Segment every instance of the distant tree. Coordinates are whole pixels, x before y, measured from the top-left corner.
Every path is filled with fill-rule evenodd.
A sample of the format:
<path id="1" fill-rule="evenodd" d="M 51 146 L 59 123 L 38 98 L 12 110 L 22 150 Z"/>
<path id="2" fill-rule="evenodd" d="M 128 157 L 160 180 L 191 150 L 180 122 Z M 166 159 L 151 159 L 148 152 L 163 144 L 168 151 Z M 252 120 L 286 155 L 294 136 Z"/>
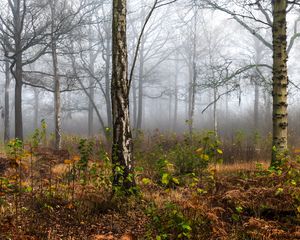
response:
<path id="1" fill-rule="evenodd" d="M 9 90 L 11 79 L 10 72 L 9 61 L 10 60 L 6 59 L 5 64 L 5 91 L 4 110 L 4 142 L 8 142 L 10 138 L 10 108 L 9 110 L 10 104 L 10 97 Z"/>
<path id="2" fill-rule="evenodd" d="M 22 97 L 23 75 L 23 67 L 37 60 L 44 53 L 48 46 L 43 45 L 45 40 L 49 34 L 48 29 L 49 23 L 47 18 L 42 17 L 43 13 L 42 10 L 45 4 L 34 1 L 18 0 L 8 0 L 7 2 L 3 1 L 1 5 L 0 23 L 1 21 L 0 33 L 1 45 L 4 50 L 5 56 L 10 61 L 10 69 L 15 81 L 15 138 L 23 139 Z M 30 52 L 30 54 L 24 54 Z"/>
<path id="3" fill-rule="evenodd" d="M 55 147 L 57 150 L 61 149 L 62 139 L 61 140 L 62 135 L 61 130 L 61 104 L 60 83 L 60 79 L 58 71 L 58 65 L 57 40 L 58 40 L 56 35 L 55 30 L 57 27 L 57 15 L 56 10 L 58 7 L 58 1 L 56 0 L 50 0 L 49 3 L 50 7 L 51 19 L 51 50 L 53 69 L 54 91 L 54 109 L 55 115 L 54 120 L 55 118 Z"/>

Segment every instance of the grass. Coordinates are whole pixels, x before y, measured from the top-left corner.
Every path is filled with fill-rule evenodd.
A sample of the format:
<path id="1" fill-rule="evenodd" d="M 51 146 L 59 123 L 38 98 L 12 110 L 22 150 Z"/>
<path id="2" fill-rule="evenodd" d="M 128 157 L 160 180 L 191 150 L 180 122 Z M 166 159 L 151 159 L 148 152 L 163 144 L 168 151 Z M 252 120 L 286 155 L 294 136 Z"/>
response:
<path id="1" fill-rule="evenodd" d="M 216 170 L 218 173 L 222 175 L 223 173 L 224 175 L 231 174 L 235 174 L 241 172 L 245 172 L 249 171 L 250 172 L 254 172 L 258 170 L 259 169 L 263 170 L 267 170 L 269 167 L 271 162 L 263 160 L 261 161 L 241 162 L 234 163 L 228 164 L 221 164 L 217 165 Z"/>

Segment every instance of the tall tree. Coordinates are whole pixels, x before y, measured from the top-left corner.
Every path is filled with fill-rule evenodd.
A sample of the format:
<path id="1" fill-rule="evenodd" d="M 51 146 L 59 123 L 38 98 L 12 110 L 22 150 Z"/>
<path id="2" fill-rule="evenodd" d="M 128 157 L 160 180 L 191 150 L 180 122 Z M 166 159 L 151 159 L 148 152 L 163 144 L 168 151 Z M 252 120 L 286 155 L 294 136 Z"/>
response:
<path id="1" fill-rule="evenodd" d="M 10 116 L 9 103 L 10 101 L 9 88 L 11 80 L 10 75 L 10 71 L 8 59 L 6 59 L 5 64 L 5 94 L 4 113 L 4 142 L 8 142 L 10 138 Z"/>
<path id="2" fill-rule="evenodd" d="M 112 109 L 113 131 L 112 157 L 114 178 L 113 185 L 121 187 L 127 190 L 133 186 L 135 186 L 135 182 L 133 176 L 133 159 L 132 150 L 133 146 L 131 129 L 129 115 L 129 96 L 130 84 L 128 78 L 128 63 L 126 30 L 127 0 L 113 0 L 113 11 L 112 34 L 112 76 L 111 89 Z"/>
<path id="3" fill-rule="evenodd" d="M 60 151 L 62 142 L 61 139 L 62 134 L 61 133 L 61 104 L 60 83 L 60 78 L 58 72 L 58 65 L 57 44 L 57 36 L 55 35 L 56 23 L 56 15 L 57 1 L 55 0 L 50 0 L 49 5 L 50 3 L 51 19 L 51 49 L 53 69 L 54 91 L 54 99 L 55 121 L 55 148 Z"/>
<path id="4" fill-rule="evenodd" d="M 287 138 L 288 117 L 287 106 L 288 108 L 287 97 L 288 78 L 287 69 L 287 25 L 286 16 L 287 4 L 287 0 L 272 0 L 273 8 L 273 26 L 272 30 L 273 40 L 273 141 L 273 145 L 276 149 L 276 151 L 273 151 L 272 158 L 272 165 L 276 165 L 279 160 L 278 155 L 285 152 L 288 148 L 287 143 L 288 143 Z"/>
<path id="5" fill-rule="evenodd" d="M 45 13 L 43 12 L 44 4 L 42 3 L 38 4 L 34 1 L 18 0 L 7 0 L 7 6 L 1 9 L 0 20 L 1 24 L 0 31 L 0 36 L 2 48 L 4 49 L 5 57 L 9 59 L 11 72 L 15 80 L 15 138 L 23 139 L 22 97 L 23 75 L 23 68 L 24 66 L 34 62 L 44 53 L 47 47 L 44 42 L 48 35 L 48 19 L 41 16 Z M 24 54 L 30 52 L 30 54 Z"/>

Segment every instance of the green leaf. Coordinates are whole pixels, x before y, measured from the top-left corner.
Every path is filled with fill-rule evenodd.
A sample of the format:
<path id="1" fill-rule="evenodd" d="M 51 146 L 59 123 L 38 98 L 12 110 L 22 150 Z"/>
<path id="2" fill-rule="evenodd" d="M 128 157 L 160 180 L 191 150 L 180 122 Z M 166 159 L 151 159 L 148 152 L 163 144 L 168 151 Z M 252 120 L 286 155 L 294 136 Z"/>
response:
<path id="1" fill-rule="evenodd" d="M 284 189 L 282 188 L 278 188 L 275 194 L 276 196 L 281 194 L 282 192 L 283 194 Z"/>
<path id="2" fill-rule="evenodd" d="M 223 154 L 223 151 L 221 149 L 217 149 L 217 151 L 219 154 Z"/>
<path id="3" fill-rule="evenodd" d="M 186 230 L 190 231 L 193 229 L 189 226 L 191 225 L 185 224 L 184 225 L 183 223 L 182 228 Z"/>
<path id="4" fill-rule="evenodd" d="M 291 180 L 291 184 L 294 186 L 298 185 L 296 184 L 298 183 L 294 180 Z"/>
<path id="5" fill-rule="evenodd" d="M 208 192 L 206 190 L 199 188 L 197 190 L 198 195 L 199 194 L 206 194 Z"/>
<path id="6" fill-rule="evenodd" d="M 180 184 L 178 179 L 174 177 L 173 176 L 172 180 L 175 184 L 179 185 Z"/>
<path id="7" fill-rule="evenodd" d="M 236 210 L 238 213 L 242 213 L 243 209 L 243 207 L 239 206 L 238 207 L 237 205 Z"/>
<path id="8" fill-rule="evenodd" d="M 143 178 L 142 181 L 143 184 L 147 185 L 151 183 L 152 182 L 151 179 L 147 178 Z"/>
<path id="9" fill-rule="evenodd" d="M 210 158 L 209 155 L 205 154 L 201 154 L 200 158 L 201 157 L 204 161 L 209 161 Z"/>
<path id="10" fill-rule="evenodd" d="M 169 184 L 170 179 L 170 175 L 168 173 L 164 173 L 161 180 L 162 184 L 167 185 Z"/>
<path id="11" fill-rule="evenodd" d="M 238 222 L 240 219 L 239 215 L 235 214 L 231 214 L 233 215 L 231 217 L 233 221 Z"/>

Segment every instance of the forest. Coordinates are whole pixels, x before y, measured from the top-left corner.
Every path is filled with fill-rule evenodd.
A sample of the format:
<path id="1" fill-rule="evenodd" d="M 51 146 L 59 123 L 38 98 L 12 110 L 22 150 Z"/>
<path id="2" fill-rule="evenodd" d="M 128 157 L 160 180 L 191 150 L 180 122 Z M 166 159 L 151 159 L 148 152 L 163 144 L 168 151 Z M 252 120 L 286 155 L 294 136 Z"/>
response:
<path id="1" fill-rule="evenodd" d="M 300 0 L 0 0 L 0 240 L 176 240 L 300 240 L 300 141 L 300 108 L 300 68 L 298 60 L 300 56 Z"/>

